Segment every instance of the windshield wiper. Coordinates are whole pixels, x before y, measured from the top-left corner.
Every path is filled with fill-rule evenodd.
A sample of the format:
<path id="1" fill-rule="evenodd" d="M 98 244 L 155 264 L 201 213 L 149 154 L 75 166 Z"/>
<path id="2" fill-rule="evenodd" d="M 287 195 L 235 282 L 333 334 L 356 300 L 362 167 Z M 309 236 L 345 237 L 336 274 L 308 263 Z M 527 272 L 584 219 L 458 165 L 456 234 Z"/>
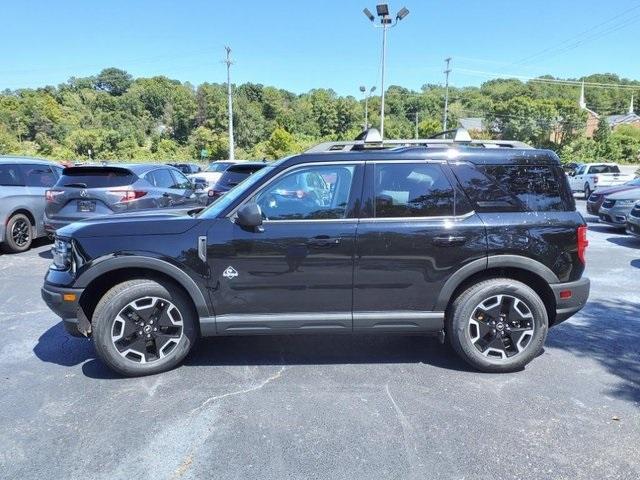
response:
<path id="1" fill-rule="evenodd" d="M 87 184 L 85 183 L 71 183 L 63 185 L 66 187 L 81 188 L 87 188 Z"/>

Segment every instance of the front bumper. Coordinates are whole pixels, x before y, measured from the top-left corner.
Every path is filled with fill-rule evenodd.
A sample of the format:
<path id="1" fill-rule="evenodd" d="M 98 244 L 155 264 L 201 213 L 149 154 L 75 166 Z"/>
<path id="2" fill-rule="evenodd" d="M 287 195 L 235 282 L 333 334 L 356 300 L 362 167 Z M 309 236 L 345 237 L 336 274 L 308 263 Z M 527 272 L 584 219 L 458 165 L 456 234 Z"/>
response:
<path id="1" fill-rule="evenodd" d="M 586 305 L 590 290 L 590 280 L 584 277 L 579 280 L 572 282 L 553 284 L 549 284 L 554 294 L 556 305 L 556 317 L 552 327 L 568 319 L 582 309 Z M 569 298 L 561 298 L 567 296 L 567 292 L 571 292 Z"/>
<path id="2" fill-rule="evenodd" d="M 627 208 L 625 207 L 615 207 L 607 209 L 605 208 L 601 208 L 599 214 L 599 221 L 608 225 L 619 228 L 624 228 L 626 224 L 628 214 L 631 212 L 632 207 Z"/>
<path id="3" fill-rule="evenodd" d="M 628 234 L 640 237 L 640 218 L 631 215 L 627 216 L 626 231 Z"/>
<path id="4" fill-rule="evenodd" d="M 89 334 L 91 330 L 90 324 L 80 306 L 79 301 L 84 289 L 61 287 L 45 284 L 41 289 L 41 296 L 47 306 L 51 310 L 62 319 L 67 332 L 74 336 L 84 336 Z"/>

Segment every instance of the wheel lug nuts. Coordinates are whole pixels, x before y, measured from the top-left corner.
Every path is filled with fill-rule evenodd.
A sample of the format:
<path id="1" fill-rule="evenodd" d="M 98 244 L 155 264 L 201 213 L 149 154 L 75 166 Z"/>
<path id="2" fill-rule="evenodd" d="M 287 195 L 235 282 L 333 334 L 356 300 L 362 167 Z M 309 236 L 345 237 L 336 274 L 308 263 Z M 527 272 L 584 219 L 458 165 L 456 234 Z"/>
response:
<path id="1" fill-rule="evenodd" d="M 137 333 L 140 335 L 142 335 L 143 334 L 142 330 Z"/>
<path id="2" fill-rule="evenodd" d="M 147 334 L 147 338 L 150 338 L 151 336 L 151 334 Z"/>
<path id="3" fill-rule="evenodd" d="M 151 320 L 150 319 L 149 324 L 153 324 L 154 322 L 155 321 Z"/>
<path id="4" fill-rule="evenodd" d="M 157 328 L 154 328 L 153 331 L 157 331 Z"/>

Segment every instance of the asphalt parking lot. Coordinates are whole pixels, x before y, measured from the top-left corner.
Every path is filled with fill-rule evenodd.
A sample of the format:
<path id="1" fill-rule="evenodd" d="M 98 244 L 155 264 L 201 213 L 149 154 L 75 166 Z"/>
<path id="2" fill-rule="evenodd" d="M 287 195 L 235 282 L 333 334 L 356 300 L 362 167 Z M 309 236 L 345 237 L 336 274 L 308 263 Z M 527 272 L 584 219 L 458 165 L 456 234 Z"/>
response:
<path id="1" fill-rule="evenodd" d="M 640 240 L 622 235 L 602 225 L 590 223 L 587 275 L 593 280 L 589 305 L 576 317 L 551 330 L 543 354 L 520 373 L 500 375 L 482 374 L 471 370 L 435 339 L 416 337 L 341 336 L 218 338 L 203 340 L 184 366 L 168 373 L 140 379 L 119 379 L 96 359 L 91 341 L 66 336 L 61 323 L 40 300 L 41 279 L 50 261 L 49 244 L 40 241 L 34 249 L 22 255 L 0 255 L 0 324 L 3 333 L 0 348 L 0 479 L 117 479 L 121 478 L 162 479 L 308 479 L 313 478 L 352 479 L 631 479 L 640 477 Z"/>

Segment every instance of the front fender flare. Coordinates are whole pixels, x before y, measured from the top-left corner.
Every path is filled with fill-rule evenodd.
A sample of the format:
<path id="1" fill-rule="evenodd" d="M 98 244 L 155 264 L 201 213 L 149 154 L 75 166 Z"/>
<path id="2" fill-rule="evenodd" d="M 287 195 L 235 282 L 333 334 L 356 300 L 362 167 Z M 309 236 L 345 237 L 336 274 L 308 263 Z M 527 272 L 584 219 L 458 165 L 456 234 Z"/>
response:
<path id="1" fill-rule="evenodd" d="M 159 272 L 171 278 L 185 289 L 194 303 L 199 317 L 206 317 L 210 316 L 210 310 L 202 291 L 191 277 L 177 266 L 166 261 L 154 257 L 136 256 L 118 256 L 103 260 L 97 263 L 80 275 L 72 287 L 77 288 L 86 288 L 92 281 L 105 274 L 113 271 L 130 268 L 136 268 Z"/>

